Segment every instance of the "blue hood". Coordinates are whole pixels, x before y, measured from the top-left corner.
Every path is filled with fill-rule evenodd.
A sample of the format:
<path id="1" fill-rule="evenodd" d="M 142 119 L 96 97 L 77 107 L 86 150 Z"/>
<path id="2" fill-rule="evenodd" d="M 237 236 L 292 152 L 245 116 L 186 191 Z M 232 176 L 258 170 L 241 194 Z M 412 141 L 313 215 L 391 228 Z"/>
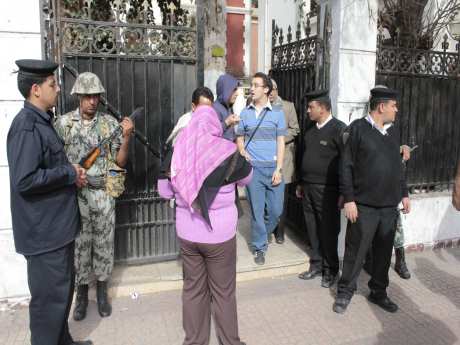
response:
<path id="1" fill-rule="evenodd" d="M 224 74 L 219 77 L 216 84 L 217 101 L 223 105 L 228 108 L 229 106 L 228 102 L 233 92 L 238 86 L 239 82 L 236 78 L 229 74 Z"/>

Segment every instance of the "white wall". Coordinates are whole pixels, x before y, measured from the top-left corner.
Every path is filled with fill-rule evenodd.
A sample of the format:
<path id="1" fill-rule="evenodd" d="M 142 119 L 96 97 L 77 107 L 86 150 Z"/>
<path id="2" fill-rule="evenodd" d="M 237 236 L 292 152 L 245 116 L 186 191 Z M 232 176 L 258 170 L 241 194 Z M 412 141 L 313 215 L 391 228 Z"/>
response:
<path id="1" fill-rule="evenodd" d="M 3 49 L 0 55 L 0 179 L 0 274 L 0 298 L 28 295 L 25 261 L 23 257 L 15 253 L 11 227 L 9 188 L 9 172 L 6 155 L 6 139 L 8 130 L 12 120 L 22 106 L 23 99 L 17 90 L 16 83 L 16 75 L 11 72 L 17 69 L 13 61 L 23 58 L 41 58 L 39 1 L 25 0 L 18 0 L 14 1 L 0 1 L 0 45 Z"/>
<path id="2" fill-rule="evenodd" d="M 460 239 L 460 212 L 456 211 L 451 204 L 452 200 L 450 191 L 443 193 L 433 193 L 427 194 L 411 195 L 412 203 L 412 209 L 411 213 L 402 217 L 403 224 L 405 231 L 405 238 L 406 246 L 418 244 L 433 245 L 440 241 L 452 239 Z"/>

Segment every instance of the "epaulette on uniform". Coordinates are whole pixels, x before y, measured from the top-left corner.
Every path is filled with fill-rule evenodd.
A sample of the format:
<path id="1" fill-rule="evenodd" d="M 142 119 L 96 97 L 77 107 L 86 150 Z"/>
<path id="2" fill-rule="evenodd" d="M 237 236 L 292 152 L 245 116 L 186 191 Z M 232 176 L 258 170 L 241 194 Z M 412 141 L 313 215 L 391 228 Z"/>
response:
<path id="1" fill-rule="evenodd" d="M 35 116 L 30 116 L 30 114 L 25 114 L 23 117 L 22 125 L 22 129 L 29 131 L 33 131 L 35 126 L 36 121 Z"/>

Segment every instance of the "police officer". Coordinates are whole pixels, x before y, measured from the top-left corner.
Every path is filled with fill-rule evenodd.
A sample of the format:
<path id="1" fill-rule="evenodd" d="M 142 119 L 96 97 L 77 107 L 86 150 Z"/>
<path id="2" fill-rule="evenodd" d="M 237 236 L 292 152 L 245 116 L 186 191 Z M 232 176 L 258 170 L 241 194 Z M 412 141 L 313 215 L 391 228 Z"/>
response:
<path id="1" fill-rule="evenodd" d="M 59 87 L 53 74 L 58 65 L 50 61 L 34 60 L 18 60 L 18 89 L 25 99 L 24 106 L 14 119 L 7 137 L 7 154 L 10 171 L 10 186 L 13 232 L 16 251 L 26 257 L 28 281 L 31 298 L 29 309 L 30 317 L 31 345 L 92 345 L 91 341 L 74 342 L 70 334 L 67 321 L 74 291 L 74 242 L 80 226 L 76 194 L 77 187 L 83 186 L 86 182 L 85 171 L 79 166 L 68 161 L 63 148 L 63 143 L 53 128 L 51 109 L 55 106 Z"/>
<path id="2" fill-rule="evenodd" d="M 340 230 L 339 185 L 339 162 L 342 149 L 342 133 L 346 125 L 341 121 L 333 117 L 331 113 L 331 104 L 328 89 L 307 93 L 308 112 L 312 125 L 306 129 L 304 138 L 305 146 L 299 175 L 301 182 L 297 187 L 296 193 L 302 200 L 303 209 L 307 231 L 311 247 L 310 262 L 309 270 L 300 274 L 299 278 L 308 280 L 320 275 L 322 276 L 321 285 L 326 288 L 331 287 L 335 281 L 339 270 L 339 262 L 337 249 L 338 237 Z"/>
<path id="3" fill-rule="evenodd" d="M 345 244 L 345 250 L 342 275 L 338 283 L 337 294 L 333 309 L 337 313 L 345 313 L 357 286 L 357 281 L 368 249 L 372 246 L 373 260 L 371 279 L 368 284 L 371 291 L 367 299 L 388 312 L 396 312 L 399 308 L 387 295 L 386 289 L 389 283 L 388 271 L 390 266 L 392 251 L 396 228 L 397 206 L 402 200 L 405 214 L 411 210 L 407 187 L 402 172 L 402 163 L 400 153 L 399 135 L 391 124 L 396 120 L 398 91 L 387 88 L 377 87 L 371 90 L 370 113 L 364 118 L 354 121 L 348 128 L 343 137 L 346 142 L 343 150 L 340 180 L 340 189 L 344 199 L 344 209 L 348 222 Z"/>
<path id="4" fill-rule="evenodd" d="M 111 315 L 111 307 L 107 295 L 107 284 L 112 272 L 114 257 L 115 205 L 115 199 L 123 190 L 124 165 L 127 161 L 130 136 L 134 128 L 131 120 L 127 117 L 119 124 L 113 117 L 97 110 L 101 95 L 105 90 L 96 74 L 88 72 L 84 72 L 79 75 L 71 91 L 79 97 L 79 108 L 60 117 L 55 123 L 55 128 L 65 143 L 64 148 L 70 161 L 76 163 L 86 156 L 91 149 L 97 146 L 105 139 L 109 138 L 114 132 L 120 131 L 112 140 L 104 144 L 99 155 L 87 172 L 88 185 L 78 191 L 78 197 L 82 226 L 80 234 L 76 240 L 75 257 L 77 292 L 76 304 L 73 315 L 74 319 L 78 321 L 85 318 L 88 304 L 88 286 L 92 272 L 97 278 L 97 295 L 98 312 L 102 318 Z M 118 185 L 114 194 L 114 182 Z"/>

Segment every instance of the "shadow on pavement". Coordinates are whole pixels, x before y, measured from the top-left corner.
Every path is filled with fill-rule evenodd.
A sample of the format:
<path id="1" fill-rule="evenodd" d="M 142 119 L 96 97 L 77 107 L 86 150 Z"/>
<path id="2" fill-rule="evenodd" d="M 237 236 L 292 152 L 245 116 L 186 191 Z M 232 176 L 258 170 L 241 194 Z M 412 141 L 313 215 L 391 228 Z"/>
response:
<path id="1" fill-rule="evenodd" d="M 413 270 L 419 281 L 429 290 L 434 293 L 445 297 L 460 310 L 460 295 L 458 294 L 459 288 L 459 277 L 450 274 L 444 271 L 435 265 L 427 258 L 419 257 L 420 258 L 415 258 L 416 268 Z M 453 254 L 456 251 L 452 251 Z"/>
<path id="2" fill-rule="evenodd" d="M 399 306 L 399 312 L 392 314 L 384 311 L 377 306 L 370 304 L 371 309 L 377 319 L 381 322 L 382 330 L 377 336 L 376 341 L 372 344 L 377 345 L 424 344 L 444 344 L 448 345 L 455 344 L 458 339 L 456 336 L 445 323 L 421 311 L 420 307 L 409 298 L 400 286 L 394 283 L 390 282 L 389 295 Z"/>
<path id="3" fill-rule="evenodd" d="M 88 304 L 87 315 L 85 319 L 81 321 L 75 321 L 72 316 L 74 305 L 73 306 L 69 318 L 69 327 L 74 340 L 91 340 L 91 334 L 98 328 L 101 321 L 101 318 L 97 310 L 97 304 L 94 300 L 90 299 Z"/>

